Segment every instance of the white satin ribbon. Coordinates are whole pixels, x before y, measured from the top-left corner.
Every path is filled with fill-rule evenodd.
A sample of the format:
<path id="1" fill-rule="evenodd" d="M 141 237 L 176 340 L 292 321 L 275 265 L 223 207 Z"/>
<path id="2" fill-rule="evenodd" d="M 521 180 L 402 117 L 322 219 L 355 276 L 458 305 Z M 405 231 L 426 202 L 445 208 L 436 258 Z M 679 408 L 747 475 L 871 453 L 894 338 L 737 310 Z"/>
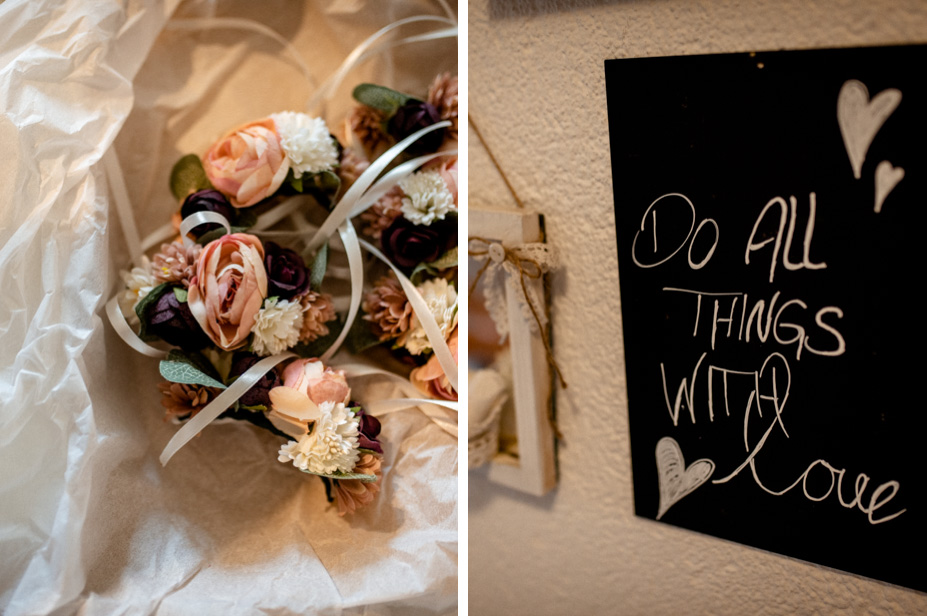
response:
<path id="1" fill-rule="evenodd" d="M 412 308 L 422 326 L 440 364 L 453 389 L 457 391 L 457 374 L 458 366 L 434 317 L 418 290 L 411 282 L 389 259 L 373 246 L 364 240 L 360 240 L 360 244 L 369 252 L 385 263 L 393 270 L 406 294 Z"/>
<path id="2" fill-rule="evenodd" d="M 323 362 L 327 362 L 338 350 L 349 332 L 358 312 L 361 300 L 361 294 L 363 287 L 363 263 L 358 238 L 350 220 L 346 220 L 338 230 L 347 255 L 351 278 L 351 299 L 348 314 L 343 328 L 333 344 L 324 352 L 320 358 Z"/>
<path id="3" fill-rule="evenodd" d="M 172 20 L 165 25 L 166 29 L 173 30 L 239 29 L 248 30 L 270 37 L 282 46 L 292 57 L 311 85 L 315 86 L 317 82 L 295 46 L 277 32 L 265 25 L 250 19 L 222 17 L 210 17 L 208 18 L 195 18 Z"/>
<path id="4" fill-rule="evenodd" d="M 118 294 L 108 301 L 105 308 L 107 316 L 114 330 L 126 344 L 138 352 L 147 356 L 160 359 L 166 357 L 167 351 L 162 350 L 147 344 L 141 340 L 128 324 L 118 304 Z"/>
<path id="5" fill-rule="evenodd" d="M 205 211 L 201 211 L 192 214 L 184 218 L 180 225 L 179 232 L 186 247 L 191 247 L 195 242 L 187 236 L 193 229 L 203 224 L 214 223 L 222 225 L 226 230 L 227 235 L 231 233 L 231 226 L 228 220 L 222 215 L 215 212 Z"/>
<path id="6" fill-rule="evenodd" d="M 221 393 L 211 402 L 183 425 L 175 434 L 166 446 L 159 458 L 162 465 L 166 465 L 176 452 L 239 399 L 265 375 L 278 364 L 288 359 L 298 357 L 293 352 L 285 352 L 260 360 L 246 371 L 231 385 Z"/>
<path id="7" fill-rule="evenodd" d="M 437 400 L 407 398 L 409 399 L 388 399 L 369 402 L 364 405 L 365 412 L 381 417 L 392 412 L 400 411 L 412 408 L 417 408 L 438 426 L 456 439 L 458 435 L 458 426 L 455 418 L 446 411 L 434 408 L 433 405 L 442 406 L 437 404 Z"/>
<path id="8" fill-rule="evenodd" d="M 310 241 L 304 254 L 312 252 L 320 247 L 348 217 L 357 202 L 366 191 L 393 160 L 414 143 L 422 137 L 431 132 L 451 125 L 450 121 L 443 121 L 431 125 L 418 131 L 407 137 L 390 148 L 373 162 L 360 176 L 345 194 Z"/>
<path id="9" fill-rule="evenodd" d="M 405 162 L 392 169 L 376 182 L 358 201 L 350 213 L 350 217 L 356 217 L 374 204 L 403 179 L 425 164 L 437 158 L 457 155 L 457 150 L 440 152 L 419 157 Z"/>
<path id="10" fill-rule="evenodd" d="M 128 250 L 134 263 L 139 263 L 143 254 L 140 238 L 121 168 L 113 146 L 106 150 L 102 160 L 121 226 Z"/>
<path id="11" fill-rule="evenodd" d="M 345 59 L 341 65 L 322 85 L 315 93 L 307 104 L 307 110 L 312 112 L 322 103 L 328 101 L 350 71 L 364 59 L 368 50 L 372 48 L 379 39 L 404 25 L 419 22 L 435 22 L 450 25 L 454 31 L 453 36 L 456 36 L 457 23 L 453 19 L 437 16 L 421 15 L 398 20 L 380 29 L 357 46 Z"/>

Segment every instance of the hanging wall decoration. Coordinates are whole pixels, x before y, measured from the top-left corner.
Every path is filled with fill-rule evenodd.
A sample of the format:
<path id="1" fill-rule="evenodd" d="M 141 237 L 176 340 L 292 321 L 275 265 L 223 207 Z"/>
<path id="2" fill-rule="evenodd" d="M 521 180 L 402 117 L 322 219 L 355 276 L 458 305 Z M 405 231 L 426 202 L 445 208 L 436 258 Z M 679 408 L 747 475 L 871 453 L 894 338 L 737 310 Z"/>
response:
<path id="1" fill-rule="evenodd" d="M 927 545 L 927 500 L 919 456 L 927 424 L 921 402 L 922 356 L 927 338 L 920 311 L 927 184 L 927 85 L 917 67 L 927 62 L 927 46 L 775 52 L 606 61 L 606 70 L 636 514 L 640 516 L 924 591 L 927 580 L 916 566 Z"/>

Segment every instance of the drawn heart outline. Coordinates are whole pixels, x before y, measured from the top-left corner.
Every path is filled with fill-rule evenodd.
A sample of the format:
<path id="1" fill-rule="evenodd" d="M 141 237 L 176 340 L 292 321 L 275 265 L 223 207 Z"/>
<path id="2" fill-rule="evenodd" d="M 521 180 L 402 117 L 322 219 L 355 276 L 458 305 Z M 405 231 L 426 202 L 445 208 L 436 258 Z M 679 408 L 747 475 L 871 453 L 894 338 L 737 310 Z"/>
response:
<path id="1" fill-rule="evenodd" d="M 838 123 L 856 180 L 860 179 L 862 167 L 872 141 L 884 123 L 901 102 L 902 94 L 898 89 L 885 89 L 870 101 L 867 86 L 858 80 L 848 80 L 843 85 L 838 95 L 837 112 Z"/>
<path id="2" fill-rule="evenodd" d="M 656 460 L 659 484 L 659 506 L 656 518 L 658 521 L 671 506 L 692 492 L 707 481 L 714 471 L 715 465 L 712 460 L 705 458 L 697 460 L 686 468 L 681 448 L 673 437 L 662 437 L 656 445 Z"/>
<path id="3" fill-rule="evenodd" d="M 879 213 L 885 200 L 899 182 L 904 178 L 905 172 L 903 168 L 899 167 L 895 167 L 888 161 L 882 160 L 876 168 L 875 179 L 875 199 L 874 212 Z"/>

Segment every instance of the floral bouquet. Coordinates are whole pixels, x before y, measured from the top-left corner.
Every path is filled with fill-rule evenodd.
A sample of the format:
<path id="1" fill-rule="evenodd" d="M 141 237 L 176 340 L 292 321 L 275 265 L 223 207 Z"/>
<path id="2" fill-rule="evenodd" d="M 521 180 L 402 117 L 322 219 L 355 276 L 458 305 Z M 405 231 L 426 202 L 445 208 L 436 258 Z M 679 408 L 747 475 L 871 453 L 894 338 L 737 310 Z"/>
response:
<path id="1" fill-rule="evenodd" d="M 168 230 L 173 238 L 124 274 L 125 289 L 107 305 L 108 316 L 121 337 L 136 350 L 160 359 L 161 403 L 169 420 L 182 425 L 160 456 L 163 464 L 213 420 L 220 418 L 250 422 L 283 438 L 277 460 L 322 478 L 330 502 L 336 499 L 341 516 L 374 501 L 381 476 L 380 421 L 369 412 L 375 406 L 386 412 L 408 405 L 457 400 L 457 166 L 456 149 L 457 79 L 444 74 L 436 79 L 425 101 L 368 83 L 355 88 L 358 105 L 342 144 L 322 118 L 286 111 L 238 127 L 214 143 L 203 155 L 186 155 L 173 167 L 169 185 L 179 204 Z M 349 379 L 373 374 L 402 380 L 417 396 L 395 400 L 353 400 Z M 363 358 L 374 345 L 387 345 L 405 368 L 397 372 L 374 365 L 343 363 L 342 345 Z M 364 240 L 356 235 L 352 220 L 361 221 Z M 368 271 L 377 271 L 373 285 L 363 284 Z"/>

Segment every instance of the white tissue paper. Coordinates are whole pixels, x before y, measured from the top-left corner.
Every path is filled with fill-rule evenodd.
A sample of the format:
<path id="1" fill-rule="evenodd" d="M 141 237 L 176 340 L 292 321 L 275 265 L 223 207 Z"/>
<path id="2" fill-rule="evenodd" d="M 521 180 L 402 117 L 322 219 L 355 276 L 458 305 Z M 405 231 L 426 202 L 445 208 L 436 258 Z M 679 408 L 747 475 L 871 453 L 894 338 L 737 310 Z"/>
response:
<path id="1" fill-rule="evenodd" d="M 103 160 L 112 146 L 123 172 L 139 235 L 144 236 L 165 223 L 177 206 L 167 187 L 171 165 L 184 153 L 202 153 L 219 135 L 239 124 L 283 110 L 305 110 L 307 100 L 358 44 L 382 27 L 411 14 L 445 15 L 445 3 L 438 0 L 308 2 L 7 0 L 0 4 L 0 190 L 0 336 L 0 612 L 7 614 L 417 614 L 457 611 L 457 441 L 416 408 L 383 415 L 384 473 L 381 492 L 372 506 L 344 518 L 325 499 L 323 483 L 275 460 L 280 439 L 241 421 L 209 426 L 162 469 L 157 457 L 177 428 L 162 419 L 157 361 L 130 350 L 102 319 L 104 302 L 122 286 L 117 273 L 132 260 L 109 192 L 113 177 Z M 362 62 L 319 110 L 334 128 L 348 111 L 352 86 L 365 80 L 421 93 L 439 71 L 456 71 L 456 39 L 406 44 Z M 353 385 L 355 398 L 398 397 L 387 383 L 371 378 Z M 298 52 L 308 69 L 308 77 L 288 50 L 262 28 L 274 30 Z"/>

